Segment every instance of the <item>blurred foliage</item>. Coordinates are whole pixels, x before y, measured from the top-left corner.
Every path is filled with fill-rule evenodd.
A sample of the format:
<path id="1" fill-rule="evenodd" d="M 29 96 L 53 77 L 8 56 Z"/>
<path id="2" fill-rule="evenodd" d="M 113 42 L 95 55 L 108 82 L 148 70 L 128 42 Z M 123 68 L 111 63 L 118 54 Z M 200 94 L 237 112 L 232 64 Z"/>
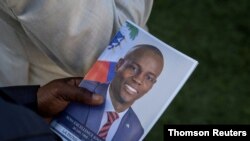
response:
<path id="1" fill-rule="evenodd" d="M 194 0 L 184 0 L 180 1 L 172 0 L 155 0 L 152 12 L 148 24 L 150 33 L 171 46 L 197 60 L 199 64 L 189 79 L 159 120 L 146 137 L 145 140 L 152 141 L 156 140 L 158 141 L 163 140 L 163 126 L 167 124 L 250 124 L 250 44 L 250 0 L 204 0 L 200 1 Z"/>

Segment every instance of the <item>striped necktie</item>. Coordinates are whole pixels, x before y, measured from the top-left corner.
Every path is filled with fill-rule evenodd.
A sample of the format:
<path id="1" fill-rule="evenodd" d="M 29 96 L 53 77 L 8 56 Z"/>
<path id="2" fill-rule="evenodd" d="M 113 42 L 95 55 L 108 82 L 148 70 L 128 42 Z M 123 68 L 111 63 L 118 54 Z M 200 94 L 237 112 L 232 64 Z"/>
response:
<path id="1" fill-rule="evenodd" d="M 103 125 L 98 134 L 98 136 L 105 140 L 108 133 L 109 129 L 114 121 L 119 118 L 119 115 L 115 112 L 107 112 L 108 119 L 106 123 Z"/>

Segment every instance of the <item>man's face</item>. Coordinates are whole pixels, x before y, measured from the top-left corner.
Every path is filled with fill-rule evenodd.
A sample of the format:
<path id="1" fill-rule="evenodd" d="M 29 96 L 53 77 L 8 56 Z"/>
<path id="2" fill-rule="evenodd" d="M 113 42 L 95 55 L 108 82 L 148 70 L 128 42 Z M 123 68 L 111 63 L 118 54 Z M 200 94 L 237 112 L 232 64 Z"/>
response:
<path id="1" fill-rule="evenodd" d="M 116 67 L 116 75 L 114 79 L 111 84 L 111 93 L 116 101 L 123 104 L 128 104 L 132 105 L 134 101 L 138 99 L 148 92 L 152 87 L 156 81 L 157 78 L 161 72 L 163 67 L 163 62 L 162 58 L 158 55 L 147 50 L 139 50 L 134 52 L 124 59 L 120 59 Z"/>

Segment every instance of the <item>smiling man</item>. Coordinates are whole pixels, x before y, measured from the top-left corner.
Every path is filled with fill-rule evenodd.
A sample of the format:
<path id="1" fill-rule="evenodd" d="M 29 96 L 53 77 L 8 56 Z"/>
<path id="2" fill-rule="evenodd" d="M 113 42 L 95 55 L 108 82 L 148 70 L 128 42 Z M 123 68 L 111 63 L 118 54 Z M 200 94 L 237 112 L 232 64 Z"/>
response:
<path id="1" fill-rule="evenodd" d="M 138 45 L 134 47 L 126 54 L 124 58 L 120 58 L 116 65 L 115 70 L 116 73 L 113 80 L 109 84 L 105 83 L 100 83 L 86 80 L 81 83 L 81 85 L 93 92 L 104 96 L 105 100 L 104 104 L 99 106 L 95 106 L 81 105 L 77 103 L 72 103 L 66 110 L 63 114 L 65 117 L 65 114 L 74 117 L 74 119 L 85 127 L 86 127 L 101 138 L 108 141 L 110 140 L 117 141 L 138 141 L 144 133 L 144 130 L 136 114 L 131 107 L 133 103 L 147 93 L 153 86 L 156 82 L 157 78 L 160 74 L 163 68 L 164 61 L 162 53 L 155 47 L 148 45 L 142 44 L 144 45 Z"/>
<path id="2" fill-rule="evenodd" d="M 119 60 L 116 66 L 116 75 L 110 85 L 110 94 L 112 101 L 114 107 L 117 112 L 121 112 L 128 108 L 138 99 L 148 92 L 152 87 L 155 83 L 157 78 L 160 74 L 163 68 L 163 57 L 160 51 L 156 48 L 152 46 L 148 45 L 138 45 L 130 50 L 125 57 Z"/>

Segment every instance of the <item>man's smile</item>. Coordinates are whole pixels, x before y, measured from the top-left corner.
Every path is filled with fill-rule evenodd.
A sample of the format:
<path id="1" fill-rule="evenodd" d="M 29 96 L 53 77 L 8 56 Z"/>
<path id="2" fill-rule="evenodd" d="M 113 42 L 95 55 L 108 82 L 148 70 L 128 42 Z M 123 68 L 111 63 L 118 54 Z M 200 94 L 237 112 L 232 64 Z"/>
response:
<path id="1" fill-rule="evenodd" d="M 125 84 L 125 89 L 129 94 L 134 95 L 138 93 L 138 91 L 134 88 L 131 86 L 127 84 Z"/>

